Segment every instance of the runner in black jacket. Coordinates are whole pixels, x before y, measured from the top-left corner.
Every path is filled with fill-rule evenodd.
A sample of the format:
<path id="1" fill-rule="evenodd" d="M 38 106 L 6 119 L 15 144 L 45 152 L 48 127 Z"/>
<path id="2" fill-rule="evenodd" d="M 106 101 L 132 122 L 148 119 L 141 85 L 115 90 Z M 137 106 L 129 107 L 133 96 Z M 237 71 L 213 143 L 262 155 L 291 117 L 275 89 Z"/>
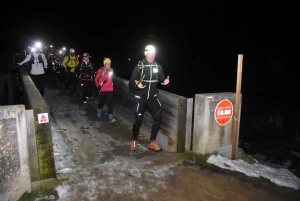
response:
<path id="1" fill-rule="evenodd" d="M 136 65 L 132 73 L 131 78 L 129 82 L 129 87 L 134 90 L 135 94 L 135 98 L 137 103 L 135 107 L 135 121 L 133 125 L 133 139 L 131 143 L 131 150 L 136 150 L 137 144 L 137 139 L 140 128 L 142 124 L 144 113 L 147 107 L 149 108 L 151 112 L 153 117 L 153 121 L 151 134 L 149 143 L 147 148 L 157 151 L 161 151 L 161 148 L 156 141 L 156 139 L 160 126 L 162 119 L 161 109 L 161 105 L 158 96 L 158 89 L 156 85 L 159 81 L 163 86 L 169 86 L 169 76 L 165 77 L 162 68 L 159 64 L 154 61 L 156 52 L 155 46 L 151 45 L 147 45 L 145 48 L 145 58 Z"/>

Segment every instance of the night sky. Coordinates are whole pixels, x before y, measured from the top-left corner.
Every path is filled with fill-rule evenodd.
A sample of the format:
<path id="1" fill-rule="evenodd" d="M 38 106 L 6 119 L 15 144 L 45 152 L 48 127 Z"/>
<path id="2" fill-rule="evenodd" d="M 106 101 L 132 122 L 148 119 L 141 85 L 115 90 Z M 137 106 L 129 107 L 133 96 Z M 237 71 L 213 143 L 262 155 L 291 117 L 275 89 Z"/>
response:
<path id="1" fill-rule="evenodd" d="M 242 53 L 254 47 L 249 47 L 255 41 L 264 45 L 278 49 L 290 47 L 291 43 L 299 42 L 299 31 L 298 27 L 299 17 L 299 3 L 295 1 L 264 3 L 260 1 L 227 1 L 206 0 L 193 3 L 186 1 L 178 3 L 156 3 L 160 1 L 140 2 L 139 4 L 126 2 L 122 3 L 115 1 L 93 4 L 91 2 L 79 3 L 50 2 L 42 5 L 24 2 L 9 6 L 7 14 L 8 19 L 2 17 L 4 28 L 1 34 L 1 43 L 18 50 L 23 48 L 37 40 L 57 46 L 73 47 L 81 51 L 102 52 L 117 51 L 123 45 L 128 46 L 132 49 L 139 49 L 149 42 L 149 35 L 154 35 L 157 46 L 164 45 L 158 49 L 169 50 L 167 46 L 178 45 L 182 48 L 190 48 L 192 52 L 196 53 L 210 49 L 232 51 Z M 166 41 L 166 44 L 161 44 L 161 40 Z"/>
<path id="2" fill-rule="evenodd" d="M 143 58 L 143 51 L 145 46 L 150 43 L 156 46 L 157 50 L 156 59 L 163 65 L 165 73 L 178 82 L 189 81 L 194 84 L 196 75 L 193 70 L 202 70 L 208 66 L 212 69 L 214 74 L 230 71 L 236 71 L 238 53 L 244 55 L 244 67 L 255 66 L 265 68 L 270 61 L 270 56 L 278 62 L 296 62 L 296 58 L 300 56 L 299 45 L 299 5 L 298 1 L 275 2 L 267 3 L 256 0 L 249 1 L 226 0 L 205 0 L 201 1 L 190 1 L 162 3 L 158 1 L 147 1 L 136 3 L 112 1 L 106 2 L 48 2 L 41 5 L 25 2 L 19 2 L 6 8 L 6 17 L 2 17 L 3 23 L 0 40 L 3 53 L 13 53 L 22 51 L 39 39 L 44 45 L 52 45 L 56 48 L 66 47 L 75 49 L 76 53 L 81 54 L 88 51 L 93 59 L 111 57 L 118 76 L 128 79 L 134 65 L 139 60 Z M 181 72 L 178 68 L 185 68 L 187 72 Z M 234 76 L 231 88 L 236 84 Z M 128 58 L 132 59 L 128 63 Z M 184 78 L 179 76 L 184 74 Z"/>

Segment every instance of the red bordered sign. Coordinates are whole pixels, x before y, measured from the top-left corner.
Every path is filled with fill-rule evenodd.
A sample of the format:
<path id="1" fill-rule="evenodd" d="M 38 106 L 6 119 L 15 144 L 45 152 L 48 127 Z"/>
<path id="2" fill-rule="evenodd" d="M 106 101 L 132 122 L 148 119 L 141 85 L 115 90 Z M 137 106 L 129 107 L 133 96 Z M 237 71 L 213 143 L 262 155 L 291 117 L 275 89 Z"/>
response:
<path id="1" fill-rule="evenodd" d="M 233 104 L 227 99 L 222 99 L 217 105 L 215 109 L 215 114 L 214 112 L 215 119 L 218 124 L 223 126 L 224 125 L 228 124 L 232 118 L 233 114 Z"/>

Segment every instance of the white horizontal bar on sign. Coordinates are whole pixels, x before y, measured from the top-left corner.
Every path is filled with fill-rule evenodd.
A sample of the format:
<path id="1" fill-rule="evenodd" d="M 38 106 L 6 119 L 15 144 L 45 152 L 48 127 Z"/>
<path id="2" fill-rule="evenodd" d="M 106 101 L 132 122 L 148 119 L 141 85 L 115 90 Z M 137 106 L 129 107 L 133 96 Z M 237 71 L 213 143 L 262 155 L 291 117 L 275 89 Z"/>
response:
<path id="1" fill-rule="evenodd" d="M 227 115 L 231 114 L 231 110 L 218 110 L 217 115 Z"/>

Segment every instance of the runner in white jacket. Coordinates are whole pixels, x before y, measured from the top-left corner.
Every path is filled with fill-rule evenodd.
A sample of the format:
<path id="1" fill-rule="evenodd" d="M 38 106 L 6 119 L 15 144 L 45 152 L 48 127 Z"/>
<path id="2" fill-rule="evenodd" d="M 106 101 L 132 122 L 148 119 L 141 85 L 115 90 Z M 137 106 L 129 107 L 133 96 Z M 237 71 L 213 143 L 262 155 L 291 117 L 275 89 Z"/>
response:
<path id="1" fill-rule="evenodd" d="M 45 79 L 45 73 L 47 69 L 47 65 L 48 63 L 45 55 L 40 51 L 36 49 L 32 49 L 32 53 L 27 55 L 25 59 L 17 65 L 21 66 L 25 63 L 30 61 L 31 63 L 31 65 L 30 76 L 36 87 L 40 92 L 40 93 L 43 97 L 44 93 Z"/>

